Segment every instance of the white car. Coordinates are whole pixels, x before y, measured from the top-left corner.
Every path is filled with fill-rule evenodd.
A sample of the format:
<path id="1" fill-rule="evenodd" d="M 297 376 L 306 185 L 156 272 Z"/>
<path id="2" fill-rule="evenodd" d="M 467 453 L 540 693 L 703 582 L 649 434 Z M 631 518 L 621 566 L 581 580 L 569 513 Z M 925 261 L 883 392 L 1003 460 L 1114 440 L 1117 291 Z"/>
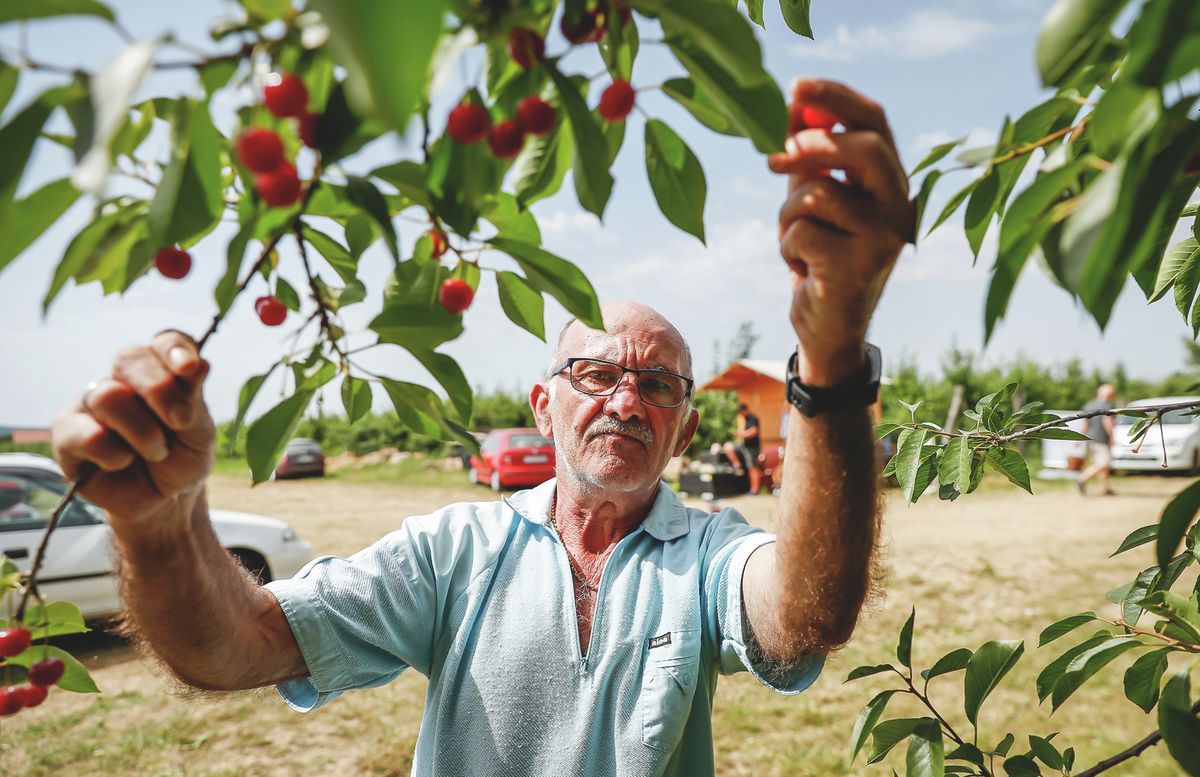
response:
<path id="1" fill-rule="evenodd" d="M 86 619 L 98 619 L 118 613 L 121 608 L 115 574 L 110 532 L 105 511 L 76 496 L 65 510 L 50 541 L 38 582 L 39 593 L 47 600 L 69 600 L 80 607 Z M 20 453 L 0 453 L 0 550 L 23 571 L 28 571 L 48 520 L 67 488 L 59 465 L 47 457 Z M 298 538 L 291 526 L 274 518 L 215 509 L 209 512 L 216 534 L 222 545 L 262 582 L 293 575 L 314 556 L 311 544 Z"/>
<path id="2" fill-rule="evenodd" d="M 1055 479 L 1074 478 L 1077 472 L 1071 468 L 1071 459 L 1082 460 L 1086 455 L 1086 442 L 1073 440 L 1041 440 L 1042 469 L 1037 474 L 1040 479 Z M 1087 421 L 1082 418 L 1069 423 L 1067 428 L 1080 433 L 1085 433 Z M 1061 417 L 1076 415 L 1080 411 L 1050 410 L 1043 411 Z"/>
<path id="3" fill-rule="evenodd" d="M 1190 415 L 1190 410 L 1182 409 L 1168 412 L 1163 416 L 1161 430 L 1153 428 L 1135 445 L 1130 445 L 1131 431 L 1138 418 L 1129 416 L 1116 416 L 1112 448 L 1114 469 L 1127 470 L 1200 472 L 1200 416 Z M 1191 401 L 1200 402 L 1200 396 L 1176 396 L 1143 399 L 1130 403 L 1130 407 L 1161 405 Z M 1167 466 L 1163 468 L 1164 456 Z"/>

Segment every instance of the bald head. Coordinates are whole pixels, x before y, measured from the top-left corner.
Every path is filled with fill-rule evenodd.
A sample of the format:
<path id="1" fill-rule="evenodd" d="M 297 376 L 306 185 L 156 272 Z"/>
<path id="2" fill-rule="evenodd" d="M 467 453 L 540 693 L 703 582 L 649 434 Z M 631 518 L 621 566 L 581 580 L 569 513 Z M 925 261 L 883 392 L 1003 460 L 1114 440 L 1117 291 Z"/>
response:
<path id="1" fill-rule="evenodd" d="M 680 354 L 680 361 L 674 365 L 661 365 L 688 377 L 692 377 L 692 359 L 689 346 L 684 338 L 674 325 L 654 309 L 644 304 L 630 301 L 617 301 L 600 306 L 605 330 L 592 330 L 576 318 L 571 318 L 560 331 L 555 350 L 547 369 L 553 369 L 575 353 L 590 337 L 608 335 L 627 335 L 659 342 L 670 351 Z"/>
<path id="2" fill-rule="evenodd" d="M 1100 386 L 1097 392 L 1097 397 L 1102 400 L 1110 401 L 1116 396 L 1116 390 L 1114 385 L 1110 383 L 1105 383 Z"/>

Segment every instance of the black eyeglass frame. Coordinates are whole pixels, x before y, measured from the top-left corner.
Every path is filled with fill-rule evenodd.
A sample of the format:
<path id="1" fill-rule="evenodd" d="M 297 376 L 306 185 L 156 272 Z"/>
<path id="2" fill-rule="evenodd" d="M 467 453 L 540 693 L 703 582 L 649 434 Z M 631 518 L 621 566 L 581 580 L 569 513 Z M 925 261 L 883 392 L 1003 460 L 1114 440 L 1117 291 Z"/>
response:
<path id="1" fill-rule="evenodd" d="M 603 397 L 612 396 L 624 378 L 626 373 L 634 373 L 639 399 L 651 406 L 669 409 L 680 407 L 691 397 L 695 383 L 693 379 L 664 369 L 652 368 L 635 369 L 607 360 L 590 357 L 569 357 L 562 364 L 548 373 L 548 377 L 553 377 L 561 374 L 564 370 L 568 370 L 568 381 L 574 390 L 589 396 L 599 396 Z M 606 392 L 594 393 L 579 389 L 575 384 L 573 377 L 569 371 L 573 364 L 582 361 L 596 362 L 614 367 L 621 370 L 621 374 L 611 389 Z M 649 374 L 661 376 L 666 375 L 676 377 L 684 381 L 686 385 L 684 395 L 676 405 L 660 405 L 646 399 L 641 392 L 641 380 L 642 374 Z"/>

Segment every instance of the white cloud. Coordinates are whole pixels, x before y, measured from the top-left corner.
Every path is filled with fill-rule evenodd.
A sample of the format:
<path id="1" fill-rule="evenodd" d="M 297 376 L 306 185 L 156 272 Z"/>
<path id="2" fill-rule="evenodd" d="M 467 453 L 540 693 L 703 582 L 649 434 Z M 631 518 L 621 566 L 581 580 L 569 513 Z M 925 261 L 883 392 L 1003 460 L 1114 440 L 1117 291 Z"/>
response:
<path id="1" fill-rule="evenodd" d="M 921 159 L 925 157 L 933 147 L 955 140 L 963 136 L 962 134 L 953 134 L 943 130 L 935 130 L 927 132 L 920 133 L 913 142 L 911 148 L 912 162 L 905 167 L 910 169 Z M 998 132 L 993 128 L 977 126 L 972 128 L 966 134 L 966 141 L 955 154 L 962 150 L 992 145 L 998 141 Z"/>
<path id="2" fill-rule="evenodd" d="M 570 212 L 559 210 L 547 215 L 538 215 L 538 224 L 543 235 L 563 235 L 577 238 L 586 235 L 588 239 L 603 242 L 611 242 L 614 238 L 604 227 L 602 223 L 592 214 L 581 210 Z"/>
<path id="3" fill-rule="evenodd" d="M 920 240 L 917 247 L 906 247 L 902 253 L 893 272 L 893 278 L 900 280 L 937 279 L 948 280 L 983 279 L 987 277 L 995 251 L 995 229 L 991 230 L 981 246 L 978 262 L 972 267 L 973 257 L 960 223 L 953 218 L 928 237 Z M 932 214 L 925 219 L 927 224 L 932 223 Z"/>
<path id="4" fill-rule="evenodd" d="M 985 20 L 962 15 L 951 9 L 925 9 L 914 11 L 907 17 L 890 24 L 865 26 L 853 29 L 840 23 L 832 33 L 815 42 L 804 41 L 793 46 L 790 51 L 796 58 L 817 60 L 851 62 L 874 55 L 905 60 L 935 60 L 965 51 L 984 40 L 1006 34 L 1014 28 Z"/>

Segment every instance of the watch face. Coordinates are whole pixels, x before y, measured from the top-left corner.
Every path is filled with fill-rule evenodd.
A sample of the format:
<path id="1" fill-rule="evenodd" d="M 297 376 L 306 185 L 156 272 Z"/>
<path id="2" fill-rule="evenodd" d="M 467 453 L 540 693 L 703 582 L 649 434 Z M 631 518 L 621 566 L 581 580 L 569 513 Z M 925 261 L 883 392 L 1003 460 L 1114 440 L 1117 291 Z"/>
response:
<path id="1" fill-rule="evenodd" d="M 798 354 L 794 351 L 788 361 L 786 377 L 786 394 L 789 402 L 805 415 L 811 417 L 823 413 L 869 406 L 877 400 L 881 373 L 881 351 L 875 346 L 866 342 L 865 347 L 868 375 L 865 381 L 848 383 L 830 387 L 809 387 L 801 383 L 797 374 Z"/>

